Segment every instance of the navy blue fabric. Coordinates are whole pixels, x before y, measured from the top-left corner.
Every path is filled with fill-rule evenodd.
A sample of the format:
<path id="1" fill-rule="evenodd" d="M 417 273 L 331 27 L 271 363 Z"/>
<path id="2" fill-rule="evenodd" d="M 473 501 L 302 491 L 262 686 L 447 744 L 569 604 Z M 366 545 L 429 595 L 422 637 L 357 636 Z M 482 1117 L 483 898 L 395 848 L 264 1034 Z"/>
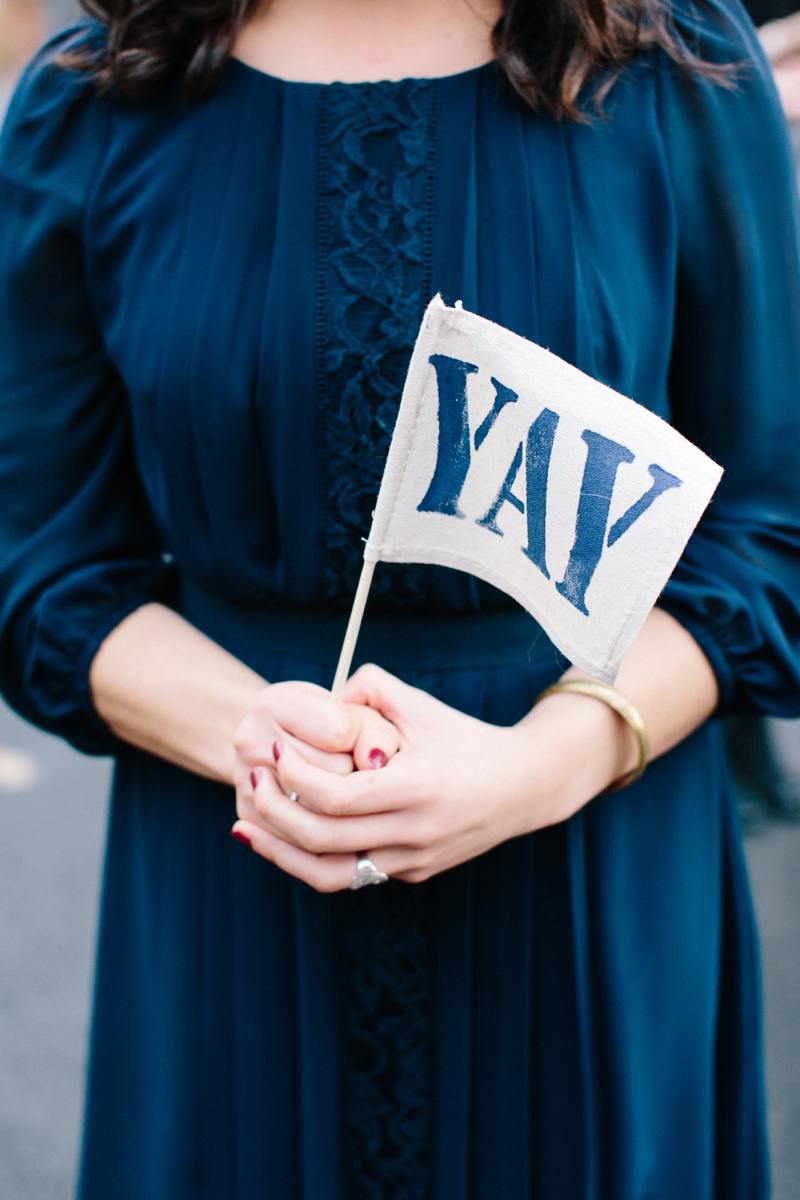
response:
<path id="1" fill-rule="evenodd" d="M 353 1023 L 362 1020 L 343 973 L 355 901 L 400 933 L 406 919 L 424 932 L 409 978 L 425 1026 L 415 1053 L 423 1102 L 403 1133 L 415 1187 L 447 1200 L 534 1196 L 539 1200 L 761 1200 L 767 1196 L 756 945 L 740 842 L 718 732 L 708 726 L 654 764 L 632 789 L 599 798 L 565 825 L 516 841 L 412 891 L 397 882 L 350 897 L 320 897 L 230 841 L 231 792 L 118 744 L 92 708 L 87 671 L 101 639 L 129 612 L 151 599 L 179 604 L 180 578 L 229 602 L 316 611 L 348 606 L 325 585 L 331 514 L 325 471 L 331 426 L 319 414 L 346 415 L 346 387 L 323 299 L 337 251 L 329 170 L 348 156 L 325 120 L 370 98 L 383 114 L 418 96 L 405 137 L 426 142 L 423 165 L 403 141 L 409 219 L 423 221 L 422 263 L 409 236 L 400 330 L 381 329 L 393 354 L 408 348 L 408 315 L 436 291 L 537 341 L 669 419 L 727 468 L 723 483 L 661 599 L 705 649 L 720 682 L 721 708 L 800 713 L 800 475 L 794 462 L 800 433 L 800 256 L 792 162 L 772 83 L 741 9 L 714 1 L 676 17 L 707 56 L 747 61 L 735 90 L 687 78 L 657 54 L 636 64 L 609 94 L 607 119 L 562 126 L 523 108 L 492 65 L 440 81 L 334 87 L 282 82 L 232 61 L 213 99 L 192 106 L 175 95 L 146 106 L 96 98 L 88 82 L 52 64 L 53 46 L 29 68 L 12 103 L 0 145 L 0 686 L 19 712 L 91 753 L 118 753 L 105 885 L 81 1200 L 388 1198 L 395 1184 L 353 1177 Z M 517 721 L 564 664 L 539 652 L 530 663 L 399 672 L 458 708 L 502 725 Z M 460 616 L 508 608 L 507 598 L 454 571 L 414 569 L 413 588 L 377 586 L 375 611 Z M 209 625 L 208 631 L 268 677 L 330 681 L 330 669 L 293 648 L 279 657 Z M 359 500 L 348 540 L 370 515 Z M 397 363 L 381 402 L 396 403 Z"/>

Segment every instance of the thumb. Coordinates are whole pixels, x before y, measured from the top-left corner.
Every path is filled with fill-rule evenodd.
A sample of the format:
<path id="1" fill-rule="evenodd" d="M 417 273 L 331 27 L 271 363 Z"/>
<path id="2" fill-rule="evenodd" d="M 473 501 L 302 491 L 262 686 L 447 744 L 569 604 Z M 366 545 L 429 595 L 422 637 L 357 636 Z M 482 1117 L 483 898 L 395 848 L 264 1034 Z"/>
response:
<path id="1" fill-rule="evenodd" d="M 333 699 L 331 693 L 320 687 L 296 681 L 288 681 L 270 685 L 264 693 L 260 706 L 287 734 L 329 753 L 351 753 L 359 728 L 359 721 L 346 705 Z"/>
<path id="2" fill-rule="evenodd" d="M 360 722 L 360 728 L 351 754 L 357 770 L 373 770 L 382 768 L 397 752 L 400 747 L 401 741 L 398 729 L 377 710 L 367 705 L 349 706 Z"/>
<path id="3" fill-rule="evenodd" d="M 374 664 L 366 664 L 358 669 L 346 684 L 342 698 L 348 705 L 367 705 L 378 712 L 396 727 L 402 733 L 412 720 L 412 714 L 418 711 L 421 703 L 431 699 L 427 694 L 405 683 Z"/>

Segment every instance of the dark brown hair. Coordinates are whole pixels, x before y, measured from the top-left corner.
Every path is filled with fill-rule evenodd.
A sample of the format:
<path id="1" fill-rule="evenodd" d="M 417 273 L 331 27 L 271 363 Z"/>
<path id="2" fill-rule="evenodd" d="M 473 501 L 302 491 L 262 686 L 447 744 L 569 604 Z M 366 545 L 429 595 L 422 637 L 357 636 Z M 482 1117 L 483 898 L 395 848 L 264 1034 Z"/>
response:
<path id="1" fill-rule="evenodd" d="M 730 73 L 726 67 L 701 60 L 674 30 L 668 0 L 503 0 L 502 13 L 491 35 L 497 61 L 514 88 L 534 109 L 548 111 L 557 118 L 582 119 L 577 99 L 585 84 L 595 79 L 594 100 L 598 111 L 613 82 L 640 53 L 658 46 L 682 67 L 725 83 Z M 93 73 L 101 90 L 120 90 L 135 99 L 146 100 L 173 86 L 181 86 L 188 97 L 199 99 L 211 93 L 229 58 L 239 30 L 260 5 L 260 0 L 80 0 L 86 11 L 106 28 L 106 38 L 74 46 L 61 61 Z"/>

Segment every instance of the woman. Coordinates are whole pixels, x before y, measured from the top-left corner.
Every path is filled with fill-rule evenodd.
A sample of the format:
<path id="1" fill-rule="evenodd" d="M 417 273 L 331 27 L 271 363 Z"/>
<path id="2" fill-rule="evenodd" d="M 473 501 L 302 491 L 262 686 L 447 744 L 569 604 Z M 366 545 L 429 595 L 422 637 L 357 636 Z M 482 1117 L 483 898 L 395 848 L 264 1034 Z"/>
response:
<path id="1" fill-rule="evenodd" d="M 800 310 L 796 211 L 785 128 L 753 30 L 733 0 L 683 9 L 483 0 L 287 0 L 134 5 L 92 1 L 99 21 L 44 50 L 21 83 L 2 141 L 3 492 L 2 687 L 19 711 L 88 752 L 117 754 L 100 941 L 81 1200 L 378 1197 L 759 1200 L 767 1195 L 756 941 L 738 830 L 718 729 L 707 717 L 736 710 L 800 713 L 797 435 Z M 560 692 L 533 703 L 569 666 L 510 599 L 474 579 L 438 568 L 379 566 L 359 650 L 361 663 L 339 706 L 327 695 L 409 355 L 424 304 L 436 291 L 539 342 L 673 422 L 727 469 L 718 495 L 624 664 L 617 689 L 643 716 L 655 760 L 637 784 L 607 793 L 638 761 L 630 725 L 598 699 Z M 350 890 L 363 851 L 389 883 Z"/>

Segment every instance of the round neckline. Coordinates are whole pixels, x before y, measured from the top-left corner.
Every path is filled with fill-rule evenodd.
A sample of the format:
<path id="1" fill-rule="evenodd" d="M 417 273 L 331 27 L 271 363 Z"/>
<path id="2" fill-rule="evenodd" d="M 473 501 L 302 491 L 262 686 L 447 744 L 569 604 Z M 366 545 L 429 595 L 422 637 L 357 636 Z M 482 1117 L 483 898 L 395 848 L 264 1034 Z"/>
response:
<path id="1" fill-rule="evenodd" d="M 352 88 L 383 87 L 398 87 L 412 83 L 421 84 L 429 84 L 464 79 L 485 71 L 496 64 L 497 59 L 491 59 L 480 65 L 462 71 L 440 76 L 407 76 L 397 80 L 388 79 L 369 81 L 332 81 L 328 83 L 314 81 L 288 80 L 255 67 L 234 55 L 229 58 L 229 64 L 233 64 L 247 73 L 260 77 L 272 83 L 289 87 L 306 88 L 322 88 L 343 87 Z"/>

